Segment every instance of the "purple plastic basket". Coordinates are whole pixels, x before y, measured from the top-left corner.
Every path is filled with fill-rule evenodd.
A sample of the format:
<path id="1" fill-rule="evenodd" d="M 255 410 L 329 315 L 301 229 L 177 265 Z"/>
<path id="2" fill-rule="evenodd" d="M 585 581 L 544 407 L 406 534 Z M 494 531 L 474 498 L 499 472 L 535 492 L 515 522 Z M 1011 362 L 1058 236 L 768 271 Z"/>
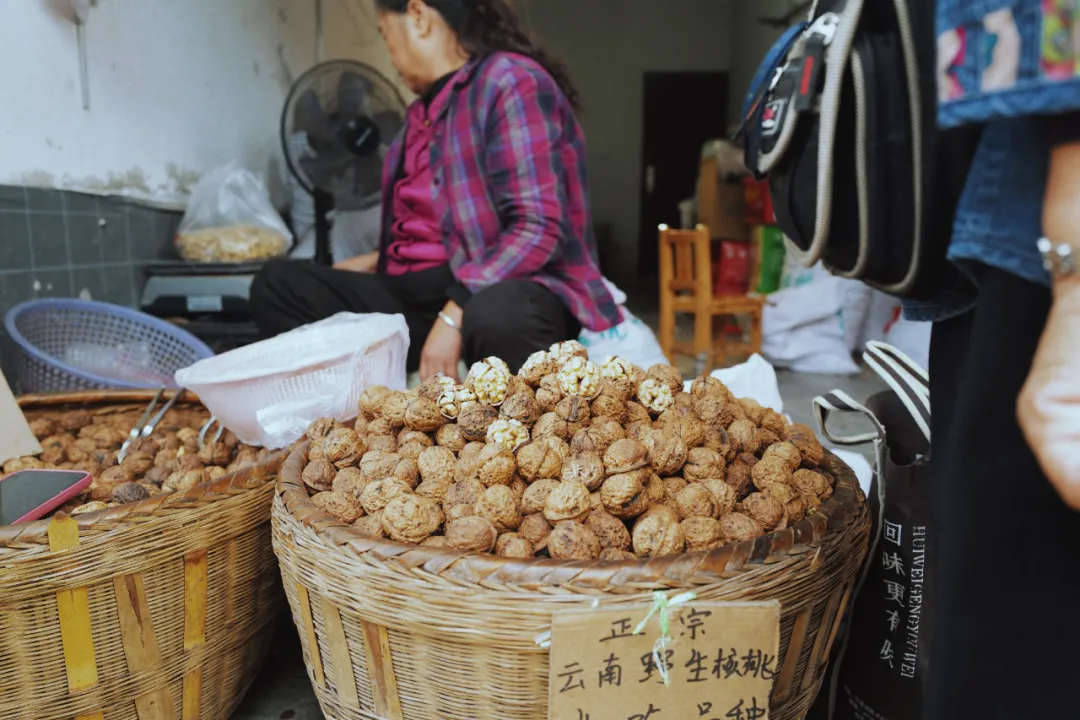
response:
<path id="1" fill-rule="evenodd" d="M 42 299 L 22 303 L 10 309 L 5 317 L 6 330 L 19 348 L 17 363 L 21 392 L 36 393 L 115 388 L 126 389 L 175 387 L 174 375 L 176 371 L 214 354 L 207 345 L 191 334 L 157 318 L 127 308 L 105 303 L 72 299 Z"/>

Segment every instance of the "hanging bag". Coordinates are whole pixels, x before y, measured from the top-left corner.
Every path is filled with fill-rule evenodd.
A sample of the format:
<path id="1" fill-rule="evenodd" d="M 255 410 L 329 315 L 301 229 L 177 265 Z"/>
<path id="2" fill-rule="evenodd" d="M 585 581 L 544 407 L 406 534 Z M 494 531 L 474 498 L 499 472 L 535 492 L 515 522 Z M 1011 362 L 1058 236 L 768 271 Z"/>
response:
<path id="1" fill-rule="evenodd" d="M 846 628 L 836 649 L 824 689 L 810 717 L 837 720 L 920 720 L 934 597 L 934 584 L 929 570 L 934 539 L 930 503 L 930 404 L 927 373 L 901 352 L 883 343 L 871 342 L 863 358 L 891 388 L 870 398 L 863 406 L 838 389 L 813 401 L 821 433 L 835 444 L 845 446 L 874 445 L 876 464 L 869 500 L 873 521 L 870 552 L 849 606 Z M 861 416 L 869 420 L 873 430 L 858 435 L 838 435 L 829 426 L 835 415 Z"/>

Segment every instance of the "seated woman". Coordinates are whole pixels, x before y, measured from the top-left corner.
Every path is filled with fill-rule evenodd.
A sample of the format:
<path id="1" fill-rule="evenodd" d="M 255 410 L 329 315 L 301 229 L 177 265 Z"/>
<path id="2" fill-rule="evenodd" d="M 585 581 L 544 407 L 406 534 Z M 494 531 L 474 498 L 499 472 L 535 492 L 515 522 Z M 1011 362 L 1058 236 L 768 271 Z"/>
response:
<path id="1" fill-rule="evenodd" d="M 407 86 L 421 97 L 407 111 L 406 127 L 389 152 L 385 162 L 381 252 L 350 259 L 332 268 L 283 261 L 268 264 L 253 283 L 252 302 L 255 319 L 264 335 L 272 336 L 343 311 L 404 314 L 410 330 L 409 371 L 457 377 L 459 358 L 468 364 L 494 354 L 516 371 L 531 353 L 577 336 L 583 326 L 596 332 L 617 325 L 621 315 L 600 274 L 589 206 L 584 136 L 575 116 L 577 95 L 562 65 L 533 44 L 506 0 L 376 0 L 382 33 L 392 60 Z"/>

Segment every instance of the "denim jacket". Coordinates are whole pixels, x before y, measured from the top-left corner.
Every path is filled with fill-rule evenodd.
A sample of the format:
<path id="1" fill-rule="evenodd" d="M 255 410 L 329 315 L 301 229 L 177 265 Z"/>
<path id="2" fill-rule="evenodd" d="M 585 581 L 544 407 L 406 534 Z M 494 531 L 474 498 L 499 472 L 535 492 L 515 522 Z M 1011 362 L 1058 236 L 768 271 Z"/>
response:
<path id="1" fill-rule="evenodd" d="M 985 125 L 956 217 L 948 258 L 962 266 L 973 261 L 1001 269 L 1031 282 L 1049 284 L 1035 244 L 1041 232 L 1041 213 L 1051 145 L 1042 123 L 1042 117 L 1080 110 L 1080 0 L 937 0 L 937 21 L 939 126 L 946 128 L 975 123 Z M 905 314 L 912 320 L 944 319 L 965 312 L 975 305 L 976 288 L 947 303 L 905 303 Z"/>

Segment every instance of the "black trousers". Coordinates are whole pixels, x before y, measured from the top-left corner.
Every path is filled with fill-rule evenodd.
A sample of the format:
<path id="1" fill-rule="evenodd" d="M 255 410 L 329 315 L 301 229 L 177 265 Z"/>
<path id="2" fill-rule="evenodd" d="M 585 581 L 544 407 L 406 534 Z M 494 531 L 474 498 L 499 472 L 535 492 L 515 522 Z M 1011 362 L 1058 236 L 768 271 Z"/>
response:
<path id="1" fill-rule="evenodd" d="M 1050 304 L 1050 291 L 998 270 L 981 267 L 978 308 L 961 317 L 934 325 L 930 370 L 933 417 L 934 508 L 938 544 L 935 568 L 938 593 L 924 719 L 1080 718 L 1074 683 L 1080 675 L 1080 574 L 1080 515 L 1064 505 L 1047 481 L 1022 436 L 1016 416 L 1016 400 L 1029 371 Z"/>
<path id="2" fill-rule="evenodd" d="M 457 283 L 447 266 L 399 276 L 361 274 L 333 269 L 306 262 L 276 261 L 267 264 L 256 277 L 251 290 L 252 314 L 264 337 L 271 337 L 341 312 L 403 314 L 410 330 L 409 371 L 418 370 L 425 340 L 448 299 L 447 291 Z M 560 298 L 538 283 L 527 281 L 506 281 L 489 287 L 472 296 L 463 306 L 463 358 L 468 365 L 487 356 L 498 356 L 516 372 L 531 353 L 578 336 L 581 326 Z"/>

